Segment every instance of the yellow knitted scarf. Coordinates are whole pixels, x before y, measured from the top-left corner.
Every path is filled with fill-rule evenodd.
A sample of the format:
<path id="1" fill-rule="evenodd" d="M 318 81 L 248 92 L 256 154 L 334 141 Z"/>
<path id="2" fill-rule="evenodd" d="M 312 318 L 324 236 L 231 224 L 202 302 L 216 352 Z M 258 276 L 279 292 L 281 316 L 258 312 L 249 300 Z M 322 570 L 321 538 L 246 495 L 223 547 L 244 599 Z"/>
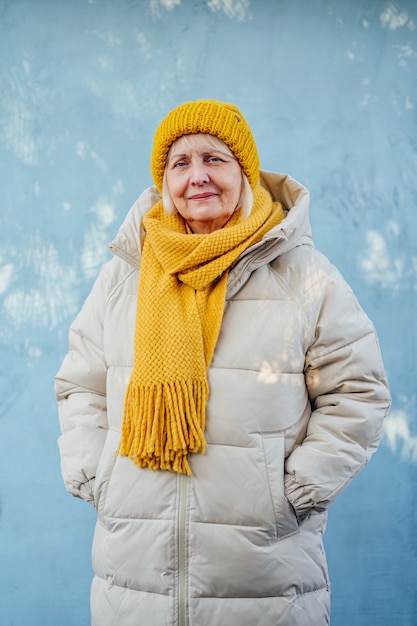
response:
<path id="1" fill-rule="evenodd" d="M 207 374 L 220 328 L 224 307 L 228 269 L 244 250 L 261 239 L 271 228 L 280 223 L 285 214 L 280 203 L 274 202 L 265 190 L 258 186 L 254 189 L 254 206 L 249 218 L 240 222 L 239 212 L 235 212 L 225 227 L 205 235 L 189 234 L 186 223 L 178 214 L 168 215 L 164 212 L 161 201 L 148 212 L 144 219 L 146 234 L 143 249 L 138 292 L 135 338 L 134 364 L 126 395 L 119 454 L 131 458 L 138 466 L 192 474 L 186 457 L 188 453 L 205 452 L 205 409 L 209 393 Z"/>

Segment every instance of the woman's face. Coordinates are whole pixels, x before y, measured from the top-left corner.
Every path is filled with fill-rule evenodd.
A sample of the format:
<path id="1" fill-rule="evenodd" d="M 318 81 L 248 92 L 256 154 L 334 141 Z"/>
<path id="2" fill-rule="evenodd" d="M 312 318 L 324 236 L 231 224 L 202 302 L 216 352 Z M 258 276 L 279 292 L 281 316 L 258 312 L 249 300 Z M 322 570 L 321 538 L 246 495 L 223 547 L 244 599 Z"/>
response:
<path id="1" fill-rule="evenodd" d="M 173 144 L 168 157 L 166 169 L 166 183 L 174 205 L 178 212 L 187 222 L 194 233 L 201 234 L 207 234 L 224 227 L 236 208 L 242 191 L 242 173 L 241 166 L 235 158 L 220 150 L 212 147 L 203 136 L 191 135 L 177 139 Z"/>

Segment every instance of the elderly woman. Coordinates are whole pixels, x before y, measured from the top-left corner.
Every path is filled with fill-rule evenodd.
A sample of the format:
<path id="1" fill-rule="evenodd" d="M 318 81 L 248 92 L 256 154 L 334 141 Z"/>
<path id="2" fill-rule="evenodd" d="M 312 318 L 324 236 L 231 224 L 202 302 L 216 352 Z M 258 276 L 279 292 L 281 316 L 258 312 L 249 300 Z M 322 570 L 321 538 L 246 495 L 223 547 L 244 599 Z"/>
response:
<path id="1" fill-rule="evenodd" d="M 55 380 L 62 431 L 60 442 L 63 478 L 69 492 L 95 505 L 98 517 L 93 546 L 92 622 L 94 626 L 127 625 L 184 626 L 322 626 L 329 623 L 329 582 L 322 542 L 328 507 L 375 453 L 390 399 L 374 328 L 341 275 L 313 246 L 308 217 L 309 191 L 288 176 L 261 172 L 256 144 L 248 124 L 235 106 L 210 99 L 182 104 L 167 115 L 156 131 L 150 165 L 155 186 L 145 191 L 135 203 L 110 247 L 115 256 L 103 269 L 70 331 L 70 349 Z"/>

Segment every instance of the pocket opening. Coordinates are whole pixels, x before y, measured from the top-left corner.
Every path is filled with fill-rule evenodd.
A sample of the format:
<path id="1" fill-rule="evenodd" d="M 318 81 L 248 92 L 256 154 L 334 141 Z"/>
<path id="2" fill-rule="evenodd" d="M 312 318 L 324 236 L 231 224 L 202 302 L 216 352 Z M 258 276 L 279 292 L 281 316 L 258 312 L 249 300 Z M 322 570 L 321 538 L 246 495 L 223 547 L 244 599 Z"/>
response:
<path id="1" fill-rule="evenodd" d="M 294 510 L 285 495 L 284 476 L 285 446 L 285 440 L 283 436 L 262 436 L 262 441 L 267 478 L 269 486 L 277 536 L 278 540 L 282 539 L 299 531 L 298 522 Z"/>

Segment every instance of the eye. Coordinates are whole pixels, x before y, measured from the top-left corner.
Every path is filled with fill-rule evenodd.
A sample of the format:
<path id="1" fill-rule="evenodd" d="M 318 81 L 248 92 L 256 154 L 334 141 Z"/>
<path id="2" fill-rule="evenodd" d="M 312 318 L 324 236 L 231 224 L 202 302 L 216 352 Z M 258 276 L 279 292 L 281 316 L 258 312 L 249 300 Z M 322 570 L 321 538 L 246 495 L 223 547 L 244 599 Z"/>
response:
<path id="1" fill-rule="evenodd" d="M 222 160 L 220 157 L 212 155 L 208 155 L 205 160 L 208 162 L 214 162 L 212 163 L 222 162 Z"/>
<path id="2" fill-rule="evenodd" d="M 186 164 L 187 163 L 183 160 L 179 160 L 179 161 L 173 163 L 172 167 L 175 168 L 181 168 L 185 166 Z"/>

